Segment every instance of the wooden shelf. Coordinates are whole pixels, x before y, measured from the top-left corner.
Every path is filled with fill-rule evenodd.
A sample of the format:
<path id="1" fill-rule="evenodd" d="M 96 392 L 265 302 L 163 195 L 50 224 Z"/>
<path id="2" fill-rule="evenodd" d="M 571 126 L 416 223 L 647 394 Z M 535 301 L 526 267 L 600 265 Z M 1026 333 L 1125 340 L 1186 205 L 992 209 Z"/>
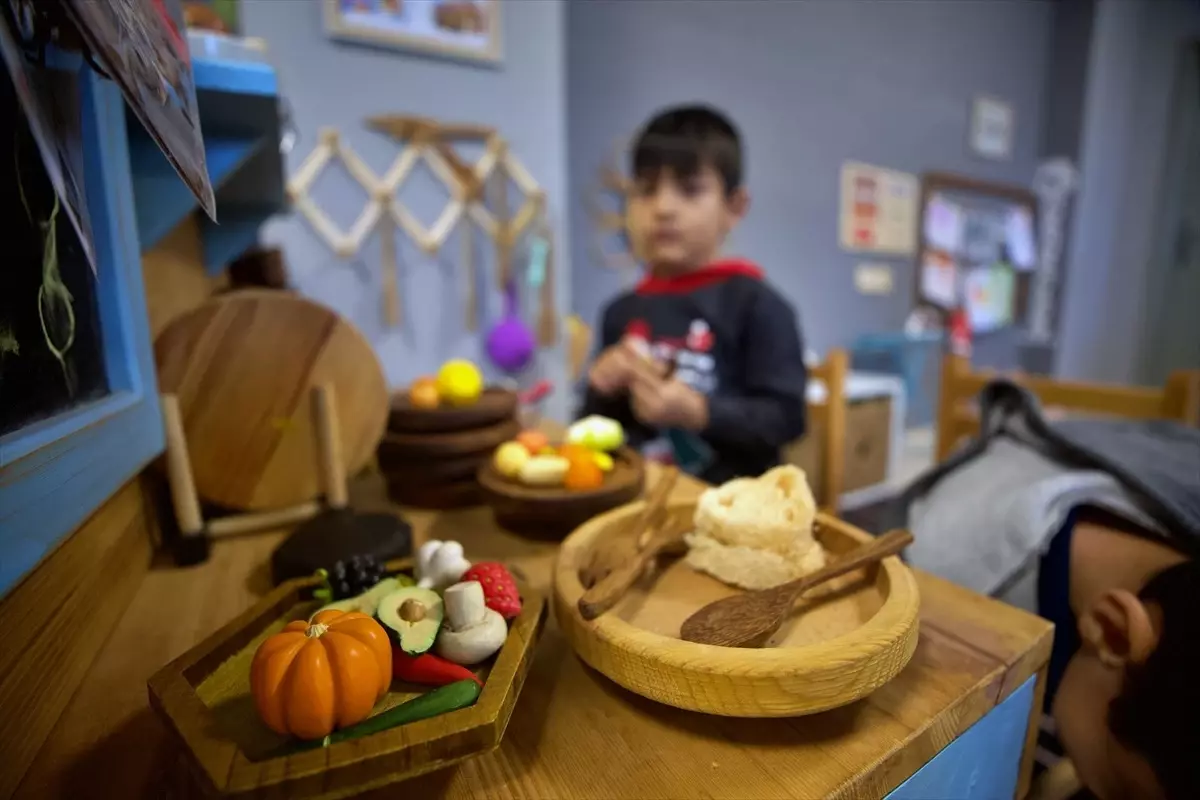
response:
<path id="1" fill-rule="evenodd" d="M 197 201 L 153 140 L 139 127 L 130 131 L 129 149 L 139 236 L 142 251 L 152 248 L 184 218 L 198 207 Z M 205 152 L 210 180 L 216 193 L 266 142 L 264 138 L 212 136 L 205 138 Z M 218 220 L 222 214 L 218 205 Z"/>
<path id="2" fill-rule="evenodd" d="M 208 172 L 216 200 L 217 222 L 204 217 L 200 223 L 207 272 L 215 274 L 256 242 L 259 226 L 285 208 L 282 157 L 275 145 L 279 138 L 276 71 L 267 63 L 230 56 L 227 44 L 216 42 L 209 57 L 197 52 L 193 65 Z M 139 241 L 143 252 L 153 247 L 198 207 L 197 201 L 144 128 L 130 114 L 129 147 Z"/>

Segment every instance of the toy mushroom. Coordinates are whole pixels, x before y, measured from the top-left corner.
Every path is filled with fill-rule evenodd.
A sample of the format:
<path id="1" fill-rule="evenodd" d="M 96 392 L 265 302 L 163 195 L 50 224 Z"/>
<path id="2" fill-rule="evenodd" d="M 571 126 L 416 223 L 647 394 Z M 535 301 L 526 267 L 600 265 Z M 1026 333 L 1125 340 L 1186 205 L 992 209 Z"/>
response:
<path id="1" fill-rule="evenodd" d="M 464 557 L 462 545 L 454 541 L 431 540 L 423 544 L 418 550 L 416 564 L 416 573 L 419 588 L 440 589 L 457 582 L 471 565 Z"/>
<path id="2" fill-rule="evenodd" d="M 443 592 L 443 604 L 445 612 L 445 623 L 437 639 L 436 648 L 439 655 L 452 662 L 465 666 L 478 664 L 498 651 L 505 642 L 508 632 L 507 624 L 500 614 L 486 606 L 482 585 L 477 581 L 465 581 L 449 587 Z"/>

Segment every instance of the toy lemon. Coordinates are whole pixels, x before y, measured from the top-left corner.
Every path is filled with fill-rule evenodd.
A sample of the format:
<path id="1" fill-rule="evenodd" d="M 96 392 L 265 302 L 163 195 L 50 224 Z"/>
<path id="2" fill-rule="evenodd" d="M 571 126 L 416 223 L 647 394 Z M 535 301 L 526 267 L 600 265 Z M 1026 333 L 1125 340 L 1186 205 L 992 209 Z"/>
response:
<path id="1" fill-rule="evenodd" d="M 450 404 L 460 406 L 471 405 L 479 399 L 483 389 L 483 380 L 479 369 L 469 361 L 457 359 L 446 362 L 438 372 L 436 386 L 441 399 Z"/>

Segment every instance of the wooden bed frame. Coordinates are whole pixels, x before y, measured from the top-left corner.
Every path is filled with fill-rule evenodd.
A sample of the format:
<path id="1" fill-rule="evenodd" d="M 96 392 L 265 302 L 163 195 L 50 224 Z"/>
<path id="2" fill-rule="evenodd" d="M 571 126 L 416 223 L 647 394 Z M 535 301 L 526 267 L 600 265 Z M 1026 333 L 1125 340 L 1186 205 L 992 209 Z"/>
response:
<path id="1" fill-rule="evenodd" d="M 1200 427 L 1200 370 L 1175 371 L 1162 388 L 1120 386 L 1062 381 L 1018 374 L 1006 376 L 1028 389 L 1049 409 L 1137 419 L 1158 419 L 1175 420 L 1187 425 Z M 945 460 L 962 438 L 978 435 L 979 419 L 974 403 L 985 385 L 1001 375 L 992 371 L 973 371 L 967 358 L 946 354 L 943 359 L 937 417 L 935 464 Z"/>

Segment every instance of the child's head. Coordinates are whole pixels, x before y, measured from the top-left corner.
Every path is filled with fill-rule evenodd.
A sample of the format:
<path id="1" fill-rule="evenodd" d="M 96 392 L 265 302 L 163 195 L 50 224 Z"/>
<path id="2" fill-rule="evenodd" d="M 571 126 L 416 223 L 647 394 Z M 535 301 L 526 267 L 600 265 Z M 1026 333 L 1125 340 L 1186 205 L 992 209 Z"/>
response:
<path id="1" fill-rule="evenodd" d="M 1082 648 L 1068 666 L 1053 708 L 1063 743 L 1085 785 L 1104 800 L 1200 798 L 1200 565 L 1187 561 L 1156 574 L 1137 595 L 1121 590 L 1108 591 L 1079 621 Z"/>
<path id="2" fill-rule="evenodd" d="M 671 108 L 655 115 L 637 135 L 632 152 L 633 187 L 628 202 L 628 222 L 634 250 L 655 271 L 675 273 L 703 266 L 715 258 L 728 234 L 744 214 L 749 200 L 743 186 L 743 158 L 739 134 L 729 119 L 711 107 L 697 105 Z"/>

